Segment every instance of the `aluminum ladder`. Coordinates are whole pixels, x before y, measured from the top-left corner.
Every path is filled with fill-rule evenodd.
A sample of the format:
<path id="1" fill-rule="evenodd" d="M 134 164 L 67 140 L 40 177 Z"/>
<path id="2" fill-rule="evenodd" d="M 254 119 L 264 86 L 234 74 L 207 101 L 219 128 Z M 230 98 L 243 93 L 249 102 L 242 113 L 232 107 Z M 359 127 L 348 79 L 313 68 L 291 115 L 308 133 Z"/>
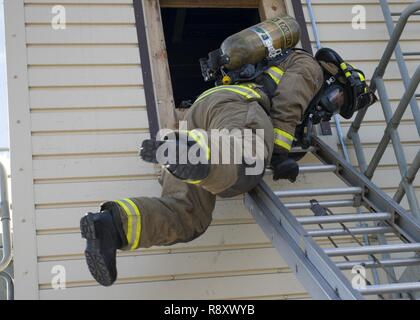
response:
<path id="1" fill-rule="evenodd" d="M 310 152 L 320 160 L 321 164 L 301 166 L 300 172 L 305 174 L 330 172 L 334 174 L 348 186 L 348 187 L 273 191 L 265 181 L 252 191 L 245 195 L 245 205 L 283 258 L 312 297 L 316 299 L 363 299 L 367 296 L 376 296 L 380 298 L 389 298 L 389 294 L 408 293 L 420 291 L 420 282 L 400 283 L 393 274 L 393 268 L 420 265 L 420 231 L 420 222 L 333 150 L 319 137 L 314 137 Z M 365 208 L 357 213 L 317 215 L 311 214 L 296 217 L 292 212 L 299 209 L 311 209 L 311 201 L 284 202 L 285 199 L 292 197 L 310 197 L 315 198 L 321 196 L 347 196 L 343 199 L 320 200 L 319 204 L 326 208 Z M 356 276 L 348 270 L 360 270 L 360 268 L 370 269 L 377 268 L 387 273 L 391 281 L 383 284 L 372 284 L 367 276 L 362 278 L 362 285 L 354 286 L 351 281 Z M 392 239 L 392 243 L 368 245 L 354 241 L 352 246 L 333 246 L 335 237 L 349 236 L 360 239 L 364 235 L 379 235 Z M 368 221 L 374 224 L 366 226 L 359 224 Z M 326 238 L 330 241 L 320 241 Z"/>
<path id="2" fill-rule="evenodd" d="M 366 109 L 361 110 L 357 114 L 347 134 L 348 138 L 352 140 L 360 169 L 368 178 L 372 178 L 384 154 L 389 142 L 391 142 L 402 178 L 398 189 L 393 198 L 398 204 L 405 195 L 410 206 L 410 211 L 420 219 L 420 206 L 412 184 L 417 173 L 420 167 L 420 150 L 416 155 L 410 167 L 407 164 L 407 160 L 403 149 L 398 131 L 398 127 L 409 103 L 410 105 L 418 135 L 420 135 L 420 112 L 417 101 L 420 96 L 416 91 L 420 81 L 420 67 L 419 65 L 410 79 L 404 56 L 420 55 L 420 52 L 403 52 L 399 44 L 400 38 L 410 17 L 416 15 L 420 15 L 420 0 L 409 5 L 400 13 L 392 13 L 386 0 L 380 0 L 380 4 L 382 9 L 387 28 L 390 34 L 390 39 L 387 45 L 377 68 L 376 68 L 371 81 L 371 88 L 377 91 L 383 111 L 387 125 L 385 132 L 369 164 L 367 162 L 359 134 L 359 130 L 367 111 Z M 387 67 L 393 54 L 395 55 L 401 75 L 402 83 L 406 90 L 399 103 L 394 113 L 393 113 L 388 93 L 385 86 L 384 75 Z M 393 16 L 400 16 L 394 27 Z"/>
<path id="3" fill-rule="evenodd" d="M 348 133 L 354 145 L 360 170 L 359 171 L 332 149 L 319 137 L 314 137 L 312 147 L 308 150 L 319 160 L 320 164 L 302 166 L 299 172 L 307 174 L 315 173 L 334 174 L 337 179 L 344 182 L 345 187 L 278 191 L 273 191 L 265 181 L 245 196 L 245 204 L 259 225 L 311 296 L 316 299 L 412 298 L 418 298 L 420 291 L 420 282 L 416 272 L 410 272 L 415 276 L 403 276 L 407 271 L 420 270 L 420 223 L 418 205 L 412 184 L 420 165 L 420 150 L 413 161 L 412 166 L 408 168 L 397 130 L 404 113 L 410 103 L 416 126 L 419 131 L 419 117 L 416 90 L 420 81 L 420 66 L 410 80 L 403 57 L 418 54 L 417 52 L 403 53 L 398 44 L 401 35 L 410 16 L 419 14 L 420 1 L 411 4 L 401 13 L 391 13 L 386 0 L 379 0 L 391 38 L 372 77 L 371 86 L 378 91 L 382 108 L 388 124 L 381 141 L 369 164 L 366 161 L 358 131 L 367 110 L 361 110 L 357 115 Z M 402 178 L 397 192 L 392 199 L 374 184 L 371 179 L 390 141 L 395 153 Z M 406 91 L 401 99 L 393 115 L 384 83 L 383 76 L 393 53 L 395 53 Z M 405 210 L 399 203 L 405 194 L 411 211 Z M 285 198 L 298 197 L 300 202 L 285 202 Z M 295 210 L 306 210 L 304 216 L 294 215 Z M 393 26 L 392 16 L 399 16 L 398 22 Z M 348 213 L 333 213 L 339 209 L 348 209 Z M 340 237 L 350 239 L 346 242 L 339 242 Z M 383 273 L 379 283 L 378 272 Z M 367 271 L 372 271 L 371 276 L 367 275 Z M 337 195 L 346 197 L 337 199 Z"/>

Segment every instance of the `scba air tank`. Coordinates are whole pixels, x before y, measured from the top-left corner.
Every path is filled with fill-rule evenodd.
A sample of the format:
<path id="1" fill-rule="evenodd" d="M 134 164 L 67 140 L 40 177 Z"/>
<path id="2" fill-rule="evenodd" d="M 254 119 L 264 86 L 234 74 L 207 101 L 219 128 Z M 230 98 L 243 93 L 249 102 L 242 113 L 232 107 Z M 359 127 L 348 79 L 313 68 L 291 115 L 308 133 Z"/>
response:
<path id="1" fill-rule="evenodd" d="M 243 30 L 227 38 L 222 44 L 220 48 L 225 59 L 224 67 L 230 70 L 235 70 L 246 64 L 255 64 L 261 61 L 265 58 L 270 58 L 274 57 L 282 50 L 294 47 L 299 41 L 300 37 L 300 28 L 298 22 L 291 16 L 285 15 L 266 20 L 256 25 Z"/>

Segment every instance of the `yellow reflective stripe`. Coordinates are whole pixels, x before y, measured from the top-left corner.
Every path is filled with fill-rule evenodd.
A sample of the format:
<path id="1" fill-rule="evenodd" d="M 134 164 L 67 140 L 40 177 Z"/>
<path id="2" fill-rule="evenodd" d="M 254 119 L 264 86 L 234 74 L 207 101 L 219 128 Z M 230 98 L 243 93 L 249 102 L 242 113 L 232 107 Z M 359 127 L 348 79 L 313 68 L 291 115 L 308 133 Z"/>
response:
<path id="1" fill-rule="evenodd" d="M 218 88 L 215 90 L 213 90 L 202 95 L 196 100 L 199 101 L 213 93 L 216 92 L 220 91 L 225 90 L 231 91 L 246 97 L 248 99 L 249 99 L 253 97 L 243 92 L 242 91 L 230 88 Z"/>
<path id="2" fill-rule="evenodd" d="M 203 180 L 184 180 L 184 182 L 190 184 L 194 184 L 194 185 L 198 184 Z"/>
<path id="3" fill-rule="evenodd" d="M 278 128 L 274 128 L 275 138 L 275 144 L 284 148 L 289 151 L 290 151 L 294 140 L 294 137 L 288 133 Z"/>
<path id="4" fill-rule="evenodd" d="M 365 81 L 365 78 L 363 74 L 362 73 L 358 73 L 359 77 L 361 81 Z"/>
<path id="5" fill-rule="evenodd" d="M 281 69 L 275 66 L 271 66 L 269 70 L 271 70 L 280 76 L 283 76 L 284 75 L 284 71 Z"/>
<path id="6" fill-rule="evenodd" d="M 188 131 L 188 135 L 189 135 L 198 143 L 200 147 L 204 149 L 206 153 L 207 160 L 210 160 L 210 147 L 209 149 L 207 142 L 206 144 L 206 139 L 203 134 L 203 133 L 198 130 L 191 130 L 193 131 Z"/>
<path id="7" fill-rule="evenodd" d="M 256 96 L 254 97 L 261 98 L 261 96 L 258 92 L 251 88 L 252 84 L 247 84 L 249 85 L 238 85 L 236 86 L 244 89 L 248 91 L 254 95 Z"/>
<path id="8" fill-rule="evenodd" d="M 348 72 L 348 67 L 346 63 L 344 62 L 340 64 L 340 67 L 345 73 L 346 78 L 349 78 L 351 76 L 351 72 L 349 70 Z"/>
<path id="9" fill-rule="evenodd" d="M 132 217 L 128 208 L 125 204 L 125 203 L 119 200 L 115 200 L 116 203 L 122 207 L 126 215 L 128 220 L 127 227 L 127 235 L 126 235 L 128 243 L 130 244 L 131 243 L 132 231 Z"/>
<path id="10" fill-rule="evenodd" d="M 253 89 L 257 87 L 258 86 L 254 83 L 243 83 L 245 84 L 238 85 L 236 86 L 242 87 L 249 88 Z"/>
<path id="11" fill-rule="evenodd" d="M 126 198 L 122 200 L 115 200 L 116 203 L 122 208 L 124 212 L 127 217 L 127 241 L 130 246 L 130 250 L 135 250 L 139 245 L 140 238 L 141 234 L 141 217 L 139 209 L 131 199 Z M 133 218 L 135 218 L 135 227 L 133 224 Z"/>
<path id="12" fill-rule="evenodd" d="M 281 78 L 284 74 L 284 71 L 279 68 L 275 66 L 271 66 L 267 71 L 264 72 L 269 75 L 278 86 L 279 82 L 280 84 Z"/>
<path id="13" fill-rule="evenodd" d="M 131 250 L 135 250 L 138 247 L 141 235 L 141 215 L 138 207 L 137 206 L 131 199 L 127 198 L 123 200 L 127 201 L 130 205 L 131 205 L 135 212 L 137 217 L 136 226 L 135 240 L 131 248 Z"/>
<path id="14" fill-rule="evenodd" d="M 288 151 L 290 151 L 292 146 L 292 145 L 285 142 L 281 140 L 277 139 L 274 140 L 275 144 L 284 148 Z"/>
<path id="15" fill-rule="evenodd" d="M 201 94 L 197 100 L 201 98 L 203 96 L 211 93 L 217 90 L 220 90 L 221 87 L 219 86 L 217 87 L 215 87 L 207 90 Z M 224 86 L 224 87 L 228 87 L 226 86 L 228 85 Z"/>
<path id="16" fill-rule="evenodd" d="M 247 98 L 248 99 L 257 98 L 261 98 L 260 94 L 256 91 L 245 85 L 224 85 L 226 86 L 221 86 L 207 90 L 197 98 L 196 102 L 199 101 L 213 93 L 216 92 L 224 90 L 230 91 L 241 95 Z"/>
<path id="17" fill-rule="evenodd" d="M 284 137 L 291 141 L 292 143 L 294 140 L 294 136 L 278 128 L 274 128 L 274 133 Z"/>
<path id="18" fill-rule="evenodd" d="M 273 75 L 270 71 L 266 71 L 265 73 L 269 75 L 271 78 L 276 84 L 277 86 L 280 82 L 280 79 Z"/>

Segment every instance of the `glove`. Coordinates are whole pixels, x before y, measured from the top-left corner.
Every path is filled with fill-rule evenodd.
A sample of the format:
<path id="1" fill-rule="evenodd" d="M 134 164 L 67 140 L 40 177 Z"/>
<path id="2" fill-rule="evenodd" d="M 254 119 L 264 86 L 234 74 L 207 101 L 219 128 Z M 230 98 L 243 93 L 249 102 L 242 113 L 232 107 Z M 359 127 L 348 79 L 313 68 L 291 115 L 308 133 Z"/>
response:
<path id="1" fill-rule="evenodd" d="M 173 163 L 160 163 L 156 156 L 158 148 L 165 143 L 176 143 L 176 155 L 175 159 L 178 161 L 184 157 L 180 156 L 179 151 L 179 138 L 178 136 L 176 140 L 156 141 L 158 140 L 150 139 L 143 140 L 142 145 L 140 151 L 140 157 L 146 162 L 164 165 L 168 171 L 172 173 L 176 177 L 182 180 L 202 180 L 208 176 L 210 169 L 210 164 L 202 163 L 191 164 L 188 161 L 188 157 L 185 156 L 187 163 L 183 164 Z M 188 154 L 190 148 L 197 143 L 188 141 L 187 146 L 184 151 Z"/>
<path id="2" fill-rule="evenodd" d="M 288 157 L 288 152 L 285 150 L 280 150 L 276 149 L 273 153 L 271 161 L 271 165 L 273 172 L 273 180 L 276 181 L 280 179 L 286 179 L 292 182 L 295 182 L 297 177 L 299 173 L 299 167 L 298 163 L 294 160 Z"/>

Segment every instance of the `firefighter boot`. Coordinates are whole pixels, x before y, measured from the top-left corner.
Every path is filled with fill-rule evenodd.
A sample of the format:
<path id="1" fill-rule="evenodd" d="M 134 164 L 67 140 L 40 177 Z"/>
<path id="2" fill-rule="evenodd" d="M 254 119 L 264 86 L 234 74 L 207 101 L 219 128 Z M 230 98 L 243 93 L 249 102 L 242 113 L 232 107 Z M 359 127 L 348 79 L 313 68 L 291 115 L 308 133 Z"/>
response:
<path id="1" fill-rule="evenodd" d="M 113 284 L 117 277 L 116 258 L 116 251 L 127 244 L 124 234 L 119 216 L 111 213 L 111 211 L 105 210 L 98 213 L 89 213 L 81 219 L 80 224 L 81 234 L 87 241 L 85 252 L 86 261 L 89 269 L 92 275 L 97 282 L 104 286 L 109 286 Z"/>
<path id="2" fill-rule="evenodd" d="M 159 163 L 157 157 L 158 150 L 162 145 L 174 143 L 175 163 L 160 163 L 165 166 L 168 171 L 172 173 L 175 177 L 188 182 L 195 182 L 203 180 L 209 175 L 210 169 L 208 147 L 195 141 L 187 141 L 185 137 L 178 135 L 176 139 L 164 141 L 158 141 L 150 139 L 143 140 L 140 155 L 140 156 L 144 161 L 152 163 Z M 199 152 L 200 155 L 207 156 L 203 160 L 204 163 L 198 161 L 198 163 L 190 163 L 190 160 L 187 155 L 191 153 L 191 148 L 195 148 L 195 153 Z M 187 161 L 184 164 L 178 163 L 178 160 L 183 158 Z M 184 144 L 184 149 L 180 149 L 180 144 Z"/>

